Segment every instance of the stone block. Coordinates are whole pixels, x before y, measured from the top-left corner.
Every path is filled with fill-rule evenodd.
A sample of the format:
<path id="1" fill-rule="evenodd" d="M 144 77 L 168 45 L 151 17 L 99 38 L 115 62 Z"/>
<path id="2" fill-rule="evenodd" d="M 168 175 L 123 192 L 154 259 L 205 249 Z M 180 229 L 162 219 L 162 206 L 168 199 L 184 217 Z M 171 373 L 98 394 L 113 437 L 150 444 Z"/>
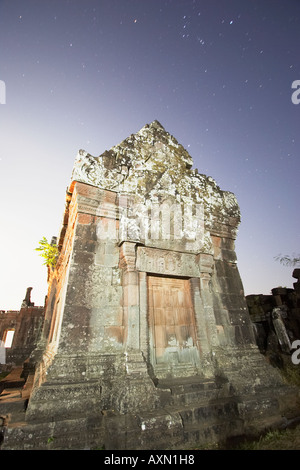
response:
<path id="1" fill-rule="evenodd" d="M 82 225 L 89 225 L 93 223 L 93 219 L 94 220 L 92 215 L 81 213 L 79 213 L 78 216 L 78 223 Z"/>

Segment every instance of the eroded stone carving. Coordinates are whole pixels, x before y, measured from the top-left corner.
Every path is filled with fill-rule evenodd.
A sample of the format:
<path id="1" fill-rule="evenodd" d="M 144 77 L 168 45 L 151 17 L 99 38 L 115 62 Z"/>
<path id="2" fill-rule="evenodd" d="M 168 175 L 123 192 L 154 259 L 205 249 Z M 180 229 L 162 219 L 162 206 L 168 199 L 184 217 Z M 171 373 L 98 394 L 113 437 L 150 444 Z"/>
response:
<path id="1" fill-rule="evenodd" d="M 167 275 L 197 277 L 199 276 L 199 269 L 196 263 L 195 255 L 186 253 L 172 252 L 165 250 L 160 250 L 143 247 L 138 247 L 137 254 L 137 261 L 136 266 L 138 270 L 147 272 Z"/>
<path id="2" fill-rule="evenodd" d="M 165 131 L 158 121 L 154 121 L 116 146 L 97 157 L 92 156 L 84 150 L 80 150 L 76 158 L 72 176 L 72 180 L 88 183 L 103 189 L 113 190 L 118 192 L 135 194 L 135 203 L 142 202 L 149 199 L 152 203 L 161 202 L 168 198 L 173 198 L 174 202 L 186 204 L 203 204 L 207 229 L 211 226 L 214 215 L 219 219 L 235 218 L 239 223 L 240 213 L 238 204 L 234 193 L 221 191 L 214 179 L 201 174 L 195 169 L 191 169 L 193 162 L 191 157 L 172 135 Z"/>

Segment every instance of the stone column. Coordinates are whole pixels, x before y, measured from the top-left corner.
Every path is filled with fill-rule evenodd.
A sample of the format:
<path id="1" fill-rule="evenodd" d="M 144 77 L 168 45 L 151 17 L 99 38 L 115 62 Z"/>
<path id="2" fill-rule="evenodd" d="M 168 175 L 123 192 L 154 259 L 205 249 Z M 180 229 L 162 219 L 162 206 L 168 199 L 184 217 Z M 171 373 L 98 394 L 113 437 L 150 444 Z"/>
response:
<path id="1" fill-rule="evenodd" d="M 200 278 L 192 278 L 190 279 L 193 302 L 196 320 L 198 345 L 197 345 L 201 356 L 207 354 L 210 350 L 207 334 L 206 322 L 204 312 L 204 305 L 201 297 L 200 288 Z"/>
<path id="2" fill-rule="evenodd" d="M 146 280 L 146 273 L 139 273 L 136 269 L 136 242 L 124 241 L 120 247 L 120 267 L 123 271 L 122 281 L 123 287 L 123 304 L 125 332 L 125 377 L 118 379 L 119 384 L 122 383 L 122 391 L 116 394 L 116 408 L 122 413 L 130 411 L 134 413 L 140 410 L 153 409 L 158 399 L 158 395 L 153 382 L 148 374 L 147 359 L 147 351 L 141 349 L 145 346 L 147 330 L 147 304 L 145 296 L 147 295 Z M 140 287 L 142 287 L 143 304 L 142 313 L 143 317 L 141 319 L 140 300 Z M 143 338 L 141 338 L 141 327 L 143 330 Z"/>
<path id="3" fill-rule="evenodd" d="M 122 243 L 120 250 L 120 266 L 123 270 L 123 298 L 124 322 L 126 331 L 125 338 L 126 347 L 124 348 L 129 351 L 140 350 L 140 334 L 139 301 L 139 284 L 138 273 L 136 270 L 136 243 L 127 241 Z"/>
<path id="4" fill-rule="evenodd" d="M 139 305 L 140 311 L 140 347 L 143 354 L 148 360 L 148 342 L 149 344 L 148 335 L 148 328 L 149 330 L 147 318 L 148 312 L 148 304 L 147 281 L 147 276 L 146 272 L 139 272 L 139 285 L 140 307 Z"/>
<path id="5" fill-rule="evenodd" d="M 217 332 L 214 311 L 213 302 L 213 298 L 211 290 L 211 278 L 213 270 L 213 255 L 209 254 L 200 254 L 199 257 L 200 283 L 200 293 L 203 306 L 205 320 L 208 340 L 208 344 L 209 344 L 211 348 L 216 347 L 218 344 Z"/>

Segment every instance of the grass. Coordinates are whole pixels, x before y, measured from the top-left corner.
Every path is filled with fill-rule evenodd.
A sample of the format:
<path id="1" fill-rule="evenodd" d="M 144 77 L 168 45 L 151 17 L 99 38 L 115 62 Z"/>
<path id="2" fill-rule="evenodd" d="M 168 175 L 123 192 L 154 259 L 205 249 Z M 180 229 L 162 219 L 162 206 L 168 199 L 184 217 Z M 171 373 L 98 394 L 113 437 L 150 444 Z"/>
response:
<path id="1" fill-rule="evenodd" d="M 286 364 L 284 368 L 280 371 L 283 377 L 286 382 L 292 385 L 294 385 L 300 388 L 300 366 L 298 365 L 293 365 L 291 362 L 290 364 Z"/>
<path id="2" fill-rule="evenodd" d="M 239 450 L 300 450 L 300 426 L 298 426 L 293 429 L 279 430 L 269 431 L 266 435 L 262 436 L 257 440 L 247 442 L 247 441 L 241 444 L 234 449 Z"/>
<path id="3" fill-rule="evenodd" d="M 203 450 L 224 451 L 228 450 L 233 451 L 235 450 L 240 451 L 244 450 L 248 451 L 253 450 L 257 451 L 260 450 L 300 450 L 300 424 L 296 427 L 283 430 L 275 430 L 269 431 L 257 438 L 241 438 L 238 440 L 231 440 L 231 443 L 217 443 L 194 447 L 193 450 Z"/>

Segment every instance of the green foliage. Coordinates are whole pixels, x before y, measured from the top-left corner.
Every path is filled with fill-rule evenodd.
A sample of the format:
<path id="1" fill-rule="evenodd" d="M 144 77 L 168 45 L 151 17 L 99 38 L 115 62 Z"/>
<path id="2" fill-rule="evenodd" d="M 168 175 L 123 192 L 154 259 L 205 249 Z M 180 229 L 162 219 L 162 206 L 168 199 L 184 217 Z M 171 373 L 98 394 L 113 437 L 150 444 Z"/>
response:
<path id="1" fill-rule="evenodd" d="M 48 266 L 55 267 L 57 261 L 58 253 L 58 248 L 56 244 L 54 243 L 49 244 L 47 240 L 44 236 L 39 242 L 39 246 L 34 250 L 41 252 L 40 256 L 45 260 L 43 264 Z"/>
<path id="2" fill-rule="evenodd" d="M 291 363 L 286 363 L 285 365 L 280 371 L 285 381 L 300 388 L 300 373 L 299 366 L 297 365 L 292 364 L 290 360 L 289 362 Z"/>
<path id="3" fill-rule="evenodd" d="M 280 255 L 275 256 L 274 258 L 275 260 L 280 262 L 282 265 L 287 266 L 300 266 L 300 254 L 293 254 L 292 256 L 279 254 Z"/>

